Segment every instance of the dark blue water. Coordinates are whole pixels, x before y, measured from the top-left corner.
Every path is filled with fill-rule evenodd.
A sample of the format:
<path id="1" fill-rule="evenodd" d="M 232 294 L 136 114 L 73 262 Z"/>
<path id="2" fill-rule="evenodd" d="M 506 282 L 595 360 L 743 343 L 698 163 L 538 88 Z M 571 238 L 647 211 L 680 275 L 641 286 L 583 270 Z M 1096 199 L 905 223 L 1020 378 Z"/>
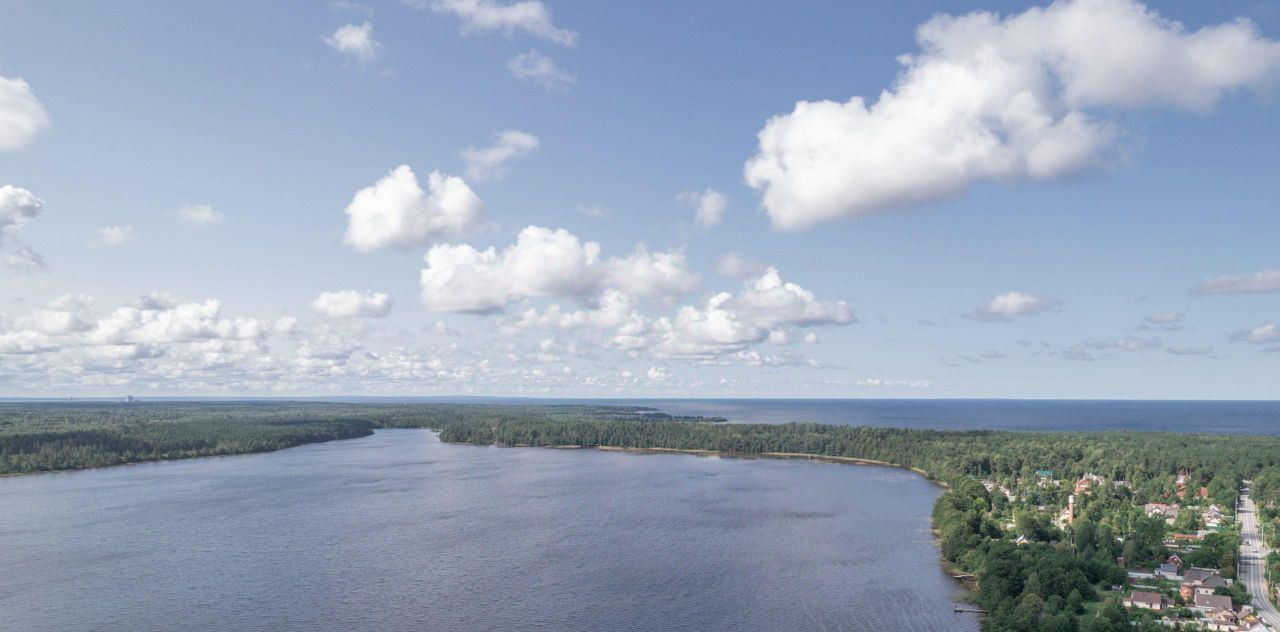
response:
<path id="1" fill-rule="evenodd" d="M 951 612 L 957 585 L 941 571 L 928 517 L 939 489 L 906 470 L 773 460 L 748 460 L 576 450 L 506 449 L 442 444 L 426 430 L 384 430 L 370 437 L 305 446 L 268 454 L 190 460 L 0 479 L 0 629 L 20 631 L 414 631 L 483 632 L 714 631 L 735 632 L 903 630 L 908 631 L 977 630 L 976 619 Z"/>
<path id="2" fill-rule="evenodd" d="M 650 406 L 675 415 L 721 416 L 737 423 L 782 423 L 796 421 L 846 425 L 941 429 L 982 429 L 1028 431 L 1161 431 L 1185 433 L 1280 434 L 1280 401 L 1167 401 L 1111 400 L 974 400 L 776 399 L 671 399 L 585 400 L 527 400 L 562 403 L 608 403 Z"/>

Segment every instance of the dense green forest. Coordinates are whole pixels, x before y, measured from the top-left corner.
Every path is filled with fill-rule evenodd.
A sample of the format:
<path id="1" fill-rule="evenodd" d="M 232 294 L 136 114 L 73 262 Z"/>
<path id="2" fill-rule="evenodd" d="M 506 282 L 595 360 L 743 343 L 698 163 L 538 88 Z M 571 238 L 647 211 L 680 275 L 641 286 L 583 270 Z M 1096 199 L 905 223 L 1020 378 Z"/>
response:
<path id="1" fill-rule="evenodd" d="M 378 427 L 439 428 L 453 423 L 521 420 L 526 423 L 549 424 L 586 419 L 598 421 L 639 418 L 670 421 L 678 419 L 651 409 L 631 407 L 405 404 L 359 404 L 245 401 L 208 403 L 200 402 L 73 403 L 69 402 L 0 403 L 0 474 L 89 468 L 147 461 L 271 451 L 310 443 L 366 436 Z"/>
<path id="2" fill-rule="evenodd" d="M 943 556 L 953 568 L 977 576 L 976 603 L 988 613 L 983 622 L 985 631 L 1082 631 L 1163 629 L 1150 619 L 1133 620 L 1107 590 L 1126 578 L 1116 558 L 1149 567 L 1165 557 L 1166 522 L 1143 514 L 1142 503 L 1174 499 L 1177 474 L 1187 474 L 1192 489 L 1207 488 L 1210 501 L 1233 508 L 1240 480 L 1254 479 L 1254 498 L 1275 517 L 1280 510 L 1280 437 L 1116 432 L 1017 432 L 921 430 L 803 424 L 725 424 L 719 419 L 675 418 L 650 409 L 632 407 L 459 404 L 353 404 L 232 402 L 228 403 L 57 404 L 0 404 L 0 472 L 11 473 L 90 467 L 150 460 L 267 451 L 319 441 L 364 436 L 381 427 L 435 429 L 443 441 L 504 446 L 603 446 L 639 449 L 705 450 L 731 454 L 794 453 L 875 460 L 913 468 L 946 485 L 932 512 Z M 1188 563 L 1221 568 L 1226 578 L 1235 574 L 1235 534 L 1229 530 L 1207 538 Z M 1078 499 L 1075 522 L 1064 528 L 1035 507 L 1064 507 L 1072 482 L 1088 473 L 1108 482 Z M 1006 486 L 1020 491 L 1016 500 L 987 486 Z M 1067 486 L 1041 484 L 1046 470 Z"/>

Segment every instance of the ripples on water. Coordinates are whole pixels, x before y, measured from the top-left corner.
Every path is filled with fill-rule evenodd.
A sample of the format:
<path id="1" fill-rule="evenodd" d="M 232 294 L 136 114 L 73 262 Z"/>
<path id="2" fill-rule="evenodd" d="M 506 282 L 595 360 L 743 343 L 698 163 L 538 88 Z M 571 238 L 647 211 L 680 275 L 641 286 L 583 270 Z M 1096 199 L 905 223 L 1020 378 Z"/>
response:
<path id="1" fill-rule="evenodd" d="M 270 454 L 185 461 L 0 479 L 0 628 L 19 630 L 415 630 L 484 631 L 713 630 L 736 631 L 977 630 L 975 619 L 951 613 L 956 585 L 942 574 L 928 529 L 931 504 L 939 491 L 918 477 L 896 470 L 801 462 L 445 445 L 424 431 L 386 430 L 371 437 L 303 447 Z"/>

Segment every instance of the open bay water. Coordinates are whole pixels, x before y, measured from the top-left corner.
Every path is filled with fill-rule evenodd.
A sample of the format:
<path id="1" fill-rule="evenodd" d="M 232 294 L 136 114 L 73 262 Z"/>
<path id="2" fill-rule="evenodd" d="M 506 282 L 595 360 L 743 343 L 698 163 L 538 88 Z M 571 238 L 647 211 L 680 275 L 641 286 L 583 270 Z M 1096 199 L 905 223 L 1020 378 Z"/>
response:
<path id="1" fill-rule="evenodd" d="M 188 460 L 0 479 L 0 628 L 34 632 L 72 630 L 298 630 L 587 631 L 610 630 L 736 631 L 977 630 L 976 618 L 951 612 L 959 586 L 941 571 L 928 517 L 939 489 L 907 470 L 794 461 L 448 445 L 424 430 L 382 430 L 369 437 L 306 446 L 265 454 Z"/>

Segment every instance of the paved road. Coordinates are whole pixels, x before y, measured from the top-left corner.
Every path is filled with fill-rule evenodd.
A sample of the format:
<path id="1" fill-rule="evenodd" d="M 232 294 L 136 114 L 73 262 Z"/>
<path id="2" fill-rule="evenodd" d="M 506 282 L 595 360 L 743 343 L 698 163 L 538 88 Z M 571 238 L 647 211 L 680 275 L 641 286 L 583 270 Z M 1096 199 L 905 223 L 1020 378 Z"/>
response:
<path id="1" fill-rule="evenodd" d="M 1280 614 L 1268 598 L 1265 580 L 1267 550 L 1262 543 L 1254 504 L 1248 494 L 1250 488 L 1246 487 L 1240 497 L 1241 501 L 1237 518 L 1240 524 L 1242 540 L 1239 556 L 1239 576 L 1246 584 L 1247 591 L 1253 596 L 1253 605 L 1265 623 L 1276 629 L 1280 629 Z"/>

